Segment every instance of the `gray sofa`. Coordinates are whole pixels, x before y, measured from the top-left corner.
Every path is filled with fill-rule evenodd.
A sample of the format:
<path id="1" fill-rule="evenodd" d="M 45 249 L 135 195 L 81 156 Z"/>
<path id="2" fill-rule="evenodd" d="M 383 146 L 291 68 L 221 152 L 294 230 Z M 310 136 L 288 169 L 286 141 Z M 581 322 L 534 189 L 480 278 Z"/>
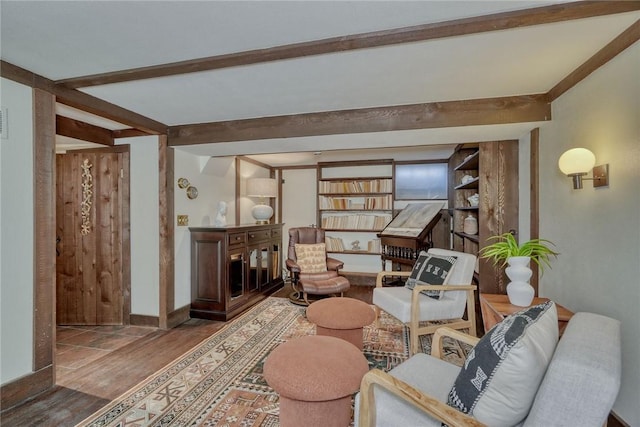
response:
<path id="1" fill-rule="evenodd" d="M 519 425 L 527 427 L 534 426 L 600 427 L 604 425 L 618 393 L 621 376 L 621 357 L 620 324 L 617 320 L 600 315 L 582 312 L 573 316 L 553 352 L 528 414 Z M 429 355 L 417 354 L 387 373 L 374 370 L 365 375 L 361 392 L 373 397 L 373 401 L 365 403 L 366 416 L 361 417 L 361 393 L 356 396 L 355 415 L 356 425 L 399 426 L 403 427 L 422 426 L 441 426 L 442 420 L 451 425 L 484 425 L 476 420 L 446 405 L 447 397 L 461 368 Z M 441 345 L 441 338 L 434 337 L 434 350 Z"/>

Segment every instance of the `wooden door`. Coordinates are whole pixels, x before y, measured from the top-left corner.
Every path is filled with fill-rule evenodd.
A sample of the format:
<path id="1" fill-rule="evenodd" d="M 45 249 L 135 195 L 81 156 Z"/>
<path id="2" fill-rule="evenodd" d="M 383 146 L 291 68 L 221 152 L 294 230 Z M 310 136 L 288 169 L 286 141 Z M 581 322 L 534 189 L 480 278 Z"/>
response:
<path id="1" fill-rule="evenodd" d="M 124 296 L 129 291 L 123 283 L 124 262 L 128 262 L 129 257 L 125 255 L 125 238 L 129 234 L 124 224 L 128 224 L 128 210 L 123 209 L 128 205 L 128 181 L 123 179 L 128 168 L 128 152 L 112 152 L 116 149 L 100 150 L 56 155 L 56 176 L 57 198 L 56 203 L 57 225 L 56 303 L 57 325 L 123 325 L 124 315 L 128 317 L 130 300 Z"/>

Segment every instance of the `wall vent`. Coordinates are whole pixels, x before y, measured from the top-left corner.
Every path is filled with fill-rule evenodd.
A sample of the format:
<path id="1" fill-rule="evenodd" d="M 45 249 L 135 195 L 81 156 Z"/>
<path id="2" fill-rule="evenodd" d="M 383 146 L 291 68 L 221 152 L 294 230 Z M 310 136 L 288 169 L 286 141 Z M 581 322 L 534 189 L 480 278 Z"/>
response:
<path id="1" fill-rule="evenodd" d="M 8 112 L 7 108 L 3 107 L 0 107 L 0 136 L 3 140 L 8 138 Z"/>

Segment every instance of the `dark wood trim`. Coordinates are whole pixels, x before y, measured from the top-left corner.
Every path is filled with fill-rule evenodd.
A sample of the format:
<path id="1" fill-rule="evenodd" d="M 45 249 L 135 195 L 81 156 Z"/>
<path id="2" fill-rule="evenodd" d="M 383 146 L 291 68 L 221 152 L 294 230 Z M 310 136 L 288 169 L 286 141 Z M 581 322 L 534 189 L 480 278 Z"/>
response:
<path id="1" fill-rule="evenodd" d="M 185 322 L 190 319 L 189 312 L 191 307 L 190 304 L 187 305 L 172 311 L 168 314 L 167 319 L 167 328 L 170 329 L 175 327 Z"/>
<path id="2" fill-rule="evenodd" d="M 123 151 L 122 162 L 121 189 L 120 193 L 122 210 L 121 218 L 122 252 L 122 287 L 126 290 L 123 295 L 123 320 L 126 325 L 130 324 L 131 308 L 131 234 L 130 220 L 131 208 L 130 185 L 130 144 L 125 144 L 112 147 L 116 150 L 127 149 Z"/>
<path id="3" fill-rule="evenodd" d="M 110 130 L 87 123 L 78 120 L 56 115 L 56 134 L 85 141 L 91 142 L 103 145 L 112 146 L 114 145 L 114 139 Z"/>
<path id="4" fill-rule="evenodd" d="M 39 89 L 33 89 L 34 169 L 34 255 L 33 260 L 34 282 L 33 341 L 33 371 L 37 372 L 54 366 L 55 336 L 55 312 L 56 254 L 55 249 L 56 227 L 55 174 L 55 99 L 51 94 Z M 45 371 L 51 374 L 51 378 L 37 377 L 43 381 L 41 388 L 34 385 L 35 389 L 50 387 L 55 381 L 55 370 Z"/>
<path id="5" fill-rule="evenodd" d="M 640 39 L 640 20 L 638 20 L 612 41 L 600 50 L 588 60 L 553 87 L 548 93 L 548 97 L 550 102 L 556 99 L 613 58 Z M 640 4 L 636 0 L 636 6 Z"/>
<path id="6" fill-rule="evenodd" d="M 539 128 L 534 128 L 530 133 L 530 161 L 529 165 L 530 173 L 530 239 L 535 239 L 540 237 L 539 232 L 539 195 L 540 191 L 539 186 Z M 530 282 L 534 289 L 535 295 L 538 296 L 539 292 L 539 269 L 533 268 L 533 273 Z"/>
<path id="7" fill-rule="evenodd" d="M 0 60 L 0 76 L 4 77 L 19 83 L 48 92 L 56 96 L 56 101 L 69 106 L 116 121 L 143 131 L 150 134 L 162 134 L 166 133 L 167 125 L 156 121 L 136 113 L 77 90 L 54 84 L 53 81 L 29 71 L 4 61 Z"/>
<path id="8" fill-rule="evenodd" d="M 269 165 L 264 163 L 246 156 L 237 156 L 237 158 L 241 160 L 266 169 L 270 170 L 274 169 Z"/>
<path id="9" fill-rule="evenodd" d="M 175 222 L 174 207 L 174 150 L 169 148 L 166 135 L 160 135 L 159 140 L 159 225 L 160 253 L 159 266 L 160 306 L 159 320 L 160 328 L 165 329 L 169 328 L 169 313 L 174 310 L 175 300 L 174 245 L 174 226 Z"/>
<path id="10" fill-rule="evenodd" d="M 32 373 L 19 378 L 13 381 L 3 384 L 0 388 L 0 405 L 3 412 L 53 387 L 55 374 L 53 365 L 49 365 Z"/>
<path id="11" fill-rule="evenodd" d="M 309 164 L 311 165 L 297 165 L 283 166 L 279 166 L 275 168 L 282 171 L 287 170 L 306 169 L 313 169 L 317 168 L 317 165 L 313 164 Z"/>
<path id="12" fill-rule="evenodd" d="M 428 160 L 412 160 L 394 161 L 394 166 L 401 165 L 408 165 L 427 164 L 444 163 L 448 163 L 448 159 L 432 159 Z"/>
<path id="13" fill-rule="evenodd" d="M 124 144 L 122 145 L 117 145 L 106 147 L 93 148 L 89 148 L 77 149 L 71 151 L 74 153 L 98 153 L 102 152 L 117 153 L 128 153 L 130 150 L 130 144 Z"/>
<path id="14" fill-rule="evenodd" d="M 235 225 L 240 225 L 240 203 L 241 193 L 240 195 L 241 189 L 241 160 L 238 156 L 235 159 Z"/>
<path id="15" fill-rule="evenodd" d="M 125 129 L 113 130 L 111 131 L 113 139 L 118 138 L 128 138 L 132 137 L 147 136 L 151 134 L 138 129 L 134 129 L 130 128 L 131 129 Z"/>
<path id="16" fill-rule="evenodd" d="M 78 77 L 56 81 L 56 85 L 71 88 L 85 87 L 168 76 L 303 57 L 421 41 L 516 28 L 632 11 L 639 8 L 637 2 L 619 1 L 592 1 L 561 4 L 448 21 L 337 37 L 215 56 L 158 65 Z"/>
<path id="17" fill-rule="evenodd" d="M 159 322 L 159 317 L 155 316 L 144 315 L 136 314 L 130 314 L 130 325 L 135 326 L 152 327 L 159 328 L 160 320 Z"/>
<path id="18" fill-rule="evenodd" d="M 175 126 L 169 128 L 170 145 L 175 146 L 209 143 L 338 134 L 344 134 L 464 126 L 543 121 L 551 120 L 551 109 L 545 94 L 440 102 L 310 113 Z"/>
<path id="19" fill-rule="evenodd" d="M 609 415 L 606 426 L 609 427 L 630 427 L 630 425 L 621 418 L 614 412 L 612 410 Z"/>
<path id="20" fill-rule="evenodd" d="M 273 168 L 272 173 L 276 174 L 277 178 L 277 183 L 278 187 L 277 192 L 278 192 L 277 203 L 277 218 L 275 221 L 276 223 L 281 224 L 283 223 L 282 219 L 283 205 L 282 194 L 283 196 L 283 183 L 282 170 L 274 169 Z"/>

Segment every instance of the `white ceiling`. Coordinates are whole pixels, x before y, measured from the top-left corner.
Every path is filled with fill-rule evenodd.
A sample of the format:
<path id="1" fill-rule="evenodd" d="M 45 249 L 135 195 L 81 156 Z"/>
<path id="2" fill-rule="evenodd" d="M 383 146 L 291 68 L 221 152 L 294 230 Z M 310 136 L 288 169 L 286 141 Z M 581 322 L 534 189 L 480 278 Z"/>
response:
<path id="1" fill-rule="evenodd" d="M 544 93 L 640 18 L 640 11 L 621 14 L 456 37 L 298 58 L 175 76 L 90 87 L 80 90 L 165 124 L 174 125 L 357 108 Z M 4 1 L 0 2 L 1 59 L 48 78 L 56 80 L 327 38 L 450 20 L 547 5 L 554 2 L 528 1 L 114 1 Z M 207 144 L 179 148 L 198 155 L 216 156 L 325 151 L 350 148 L 346 153 L 355 158 L 369 154 L 355 149 L 390 147 L 400 155 L 399 147 L 451 144 L 474 141 L 518 138 L 541 123 L 465 127 Z M 114 130 L 127 127 L 111 122 L 95 123 L 84 113 L 65 109 L 60 113 Z M 297 161 L 281 156 L 255 157 L 275 166 Z M 423 157 L 440 156 L 440 147 L 431 152 L 422 151 Z"/>

